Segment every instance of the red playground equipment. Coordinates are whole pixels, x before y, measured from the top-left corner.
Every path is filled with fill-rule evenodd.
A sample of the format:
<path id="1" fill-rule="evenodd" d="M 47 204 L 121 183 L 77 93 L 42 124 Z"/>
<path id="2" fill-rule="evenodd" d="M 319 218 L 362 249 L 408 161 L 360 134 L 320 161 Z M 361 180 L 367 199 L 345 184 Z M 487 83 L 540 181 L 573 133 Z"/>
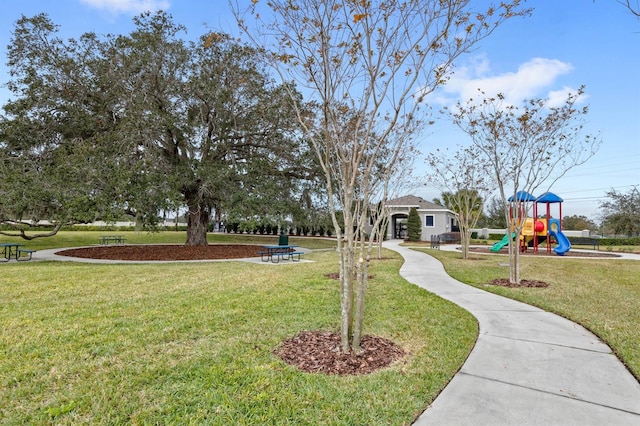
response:
<path id="1" fill-rule="evenodd" d="M 523 190 L 516 193 L 519 211 L 523 212 L 523 203 L 528 202 L 533 202 L 533 218 L 525 218 L 525 222 L 519 236 L 516 236 L 513 232 L 513 226 L 511 226 L 511 238 L 518 238 L 520 249 L 523 253 L 531 246 L 536 254 L 540 244 L 546 241 L 546 250 L 549 255 L 552 249 L 552 243 L 556 244 L 553 250 L 557 255 L 563 255 L 570 250 L 571 245 L 567 237 L 561 230 L 561 219 L 552 218 L 551 211 L 551 204 L 558 204 L 559 208 L 559 218 L 562 218 L 562 205 L 563 199 L 549 191 L 536 198 Z M 491 252 L 499 252 L 504 246 L 508 244 L 509 235 L 505 235 L 503 240 L 493 245 Z M 544 214 L 544 218 L 539 218 L 538 204 L 545 204 Z M 509 197 L 509 202 L 514 203 L 513 197 Z"/>

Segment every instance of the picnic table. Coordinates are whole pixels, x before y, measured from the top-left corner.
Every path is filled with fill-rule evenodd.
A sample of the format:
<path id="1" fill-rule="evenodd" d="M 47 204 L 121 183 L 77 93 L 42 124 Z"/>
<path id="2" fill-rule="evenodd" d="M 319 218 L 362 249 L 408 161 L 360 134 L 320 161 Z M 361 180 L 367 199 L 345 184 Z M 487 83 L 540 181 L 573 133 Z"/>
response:
<path id="1" fill-rule="evenodd" d="M 117 244 L 124 244 L 125 240 L 125 239 L 123 235 L 102 235 L 100 238 L 100 245 Z"/>
<path id="2" fill-rule="evenodd" d="M 25 244 L 11 243 L 0 243 L 0 247 L 2 250 L 4 260 L 0 260 L 0 261 L 7 262 L 13 258 L 18 261 L 23 260 L 31 260 L 33 252 L 36 250 L 21 249 Z M 26 258 L 22 258 L 23 253 Z M 25 256 L 28 255 L 28 257 Z"/>
<path id="3" fill-rule="evenodd" d="M 261 247 L 263 247 L 264 251 L 259 252 L 262 261 L 266 262 L 270 261 L 273 263 L 277 263 L 281 260 L 287 259 L 293 261 L 299 261 L 301 256 L 302 252 L 294 250 L 299 246 L 295 245 L 265 245 Z"/>

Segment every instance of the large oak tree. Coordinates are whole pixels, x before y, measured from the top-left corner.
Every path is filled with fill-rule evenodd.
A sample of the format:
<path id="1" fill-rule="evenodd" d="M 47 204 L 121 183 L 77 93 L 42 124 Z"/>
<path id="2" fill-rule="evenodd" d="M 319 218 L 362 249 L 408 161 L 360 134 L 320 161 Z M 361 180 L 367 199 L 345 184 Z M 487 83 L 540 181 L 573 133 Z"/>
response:
<path id="1" fill-rule="evenodd" d="M 135 29 L 128 35 L 99 37 L 91 32 L 66 42 L 56 36 L 57 27 L 44 15 L 18 20 L 9 51 L 10 83 L 15 99 L 5 106 L 6 115 L 2 121 L 2 160 L 11 164 L 5 173 L 12 179 L 20 179 L 17 170 L 28 170 L 21 182 L 13 184 L 3 180 L 1 191 L 20 203 L 3 204 L 2 220 L 33 218 L 48 219 L 59 225 L 83 219 L 112 218 L 123 212 L 134 213 L 139 221 L 153 224 L 160 210 L 180 205 L 186 206 L 188 221 L 187 245 L 203 245 L 212 211 L 235 211 L 246 215 L 257 214 L 250 208 L 260 206 L 259 213 L 284 214 L 300 195 L 299 182 L 312 178 L 309 151 L 302 143 L 290 96 L 295 90 L 272 81 L 260 64 L 255 50 L 237 43 L 225 34 L 210 32 L 191 42 L 184 40 L 185 28 L 173 23 L 170 15 L 160 12 L 155 14 L 144 14 L 134 19 Z"/>

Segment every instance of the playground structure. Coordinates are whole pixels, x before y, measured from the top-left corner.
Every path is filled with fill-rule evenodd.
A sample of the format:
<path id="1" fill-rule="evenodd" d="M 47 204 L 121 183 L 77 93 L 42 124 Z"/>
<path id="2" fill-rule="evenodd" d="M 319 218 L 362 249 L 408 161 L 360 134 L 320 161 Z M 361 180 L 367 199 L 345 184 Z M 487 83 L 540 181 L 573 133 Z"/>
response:
<path id="1" fill-rule="evenodd" d="M 538 197 L 536 197 L 524 191 L 519 191 L 516 195 L 516 200 L 512 197 L 508 198 L 510 203 L 518 203 L 517 207 L 521 213 L 520 218 L 524 213 L 524 203 L 529 202 L 533 203 L 533 217 L 526 217 L 520 235 L 516 235 L 512 219 L 507 233 L 502 240 L 494 244 L 491 248 L 491 252 L 498 252 L 509 243 L 509 239 L 519 242 L 519 249 L 523 252 L 532 246 L 533 252 L 537 254 L 540 244 L 546 242 L 546 250 L 549 255 L 552 249 L 552 243 L 556 244 L 553 250 L 556 254 L 561 256 L 570 250 L 571 245 L 568 239 L 561 229 L 561 219 L 551 218 L 551 204 L 558 204 L 559 208 L 559 218 L 562 218 L 562 205 L 563 199 L 551 192 L 547 192 Z M 545 204 L 546 207 L 543 219 L 538 217 L 538 204 Z"/>

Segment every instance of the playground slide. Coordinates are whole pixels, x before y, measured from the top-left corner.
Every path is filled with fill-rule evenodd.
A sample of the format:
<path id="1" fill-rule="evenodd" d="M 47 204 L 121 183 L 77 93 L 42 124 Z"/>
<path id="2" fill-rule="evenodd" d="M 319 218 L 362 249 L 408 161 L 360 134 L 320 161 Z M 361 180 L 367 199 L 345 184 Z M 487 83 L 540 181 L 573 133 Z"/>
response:
<path id="1" fill-rule="evenodd" d="M 560 231 L 555 232 L 551 228 L 549 231 L 550 235 L 554 237 L 557 242 L 557 246 L 553 249 L 555 253 L 562 256 L 571 249 L 571 245 L 568 239 L 565 234 Z"/>
<path id="2" fill-rule="evenodd" d="M 491 247 L 490 251 L 493 252 L 498 252 L 504 247 L 508 245 L 509 241 L 509 234 L 505 235 L 501 241 L 497 242 Z M 516 234 L 514 232 L 511 236 L 511 238 L 515 238 Z"/>

